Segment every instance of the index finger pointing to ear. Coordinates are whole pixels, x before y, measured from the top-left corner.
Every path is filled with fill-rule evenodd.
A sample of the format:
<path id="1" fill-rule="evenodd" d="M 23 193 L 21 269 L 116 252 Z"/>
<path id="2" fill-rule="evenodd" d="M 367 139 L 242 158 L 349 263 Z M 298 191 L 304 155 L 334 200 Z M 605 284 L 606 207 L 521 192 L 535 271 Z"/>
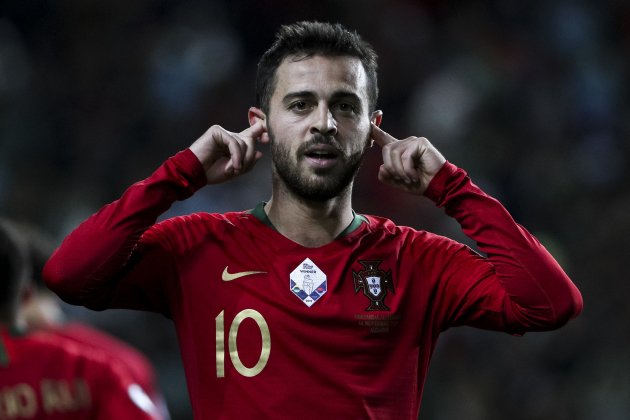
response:
<path id="1" fill-rule="evenodd" d="M 371 139 L 375 141 L 378 145 L 382 147 L 388 144 L 398 141 L 398 140 L 390 135 L 386 132 L 381 129 L 373 123 L 371 125 L 371 136 L 370 134 Z"/>
<path id="2" fill-rule="evenodd" d="M 241 135 L 249 137 L 255 139 L 261 136 L 261 134 L 265 132 L 265 130 L 264 125 L 262 121 L 257 121 L 257 122 L 241 132 Z"/>

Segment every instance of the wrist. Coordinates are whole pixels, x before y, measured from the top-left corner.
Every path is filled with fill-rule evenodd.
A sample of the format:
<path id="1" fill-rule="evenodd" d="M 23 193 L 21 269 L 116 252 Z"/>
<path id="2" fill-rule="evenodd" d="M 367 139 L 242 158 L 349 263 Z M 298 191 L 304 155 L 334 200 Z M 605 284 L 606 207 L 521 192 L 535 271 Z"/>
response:
<path id="1" fill-rule="evenodd" d="M 458 167 L 447 160 L 446 159 L 442 165 L 437 171 L 430 181 L 424 193 L 425 196 L 434 202 L 438 203 L 443 195 L 447 185 L 447 182 L 458 169 Z"/>

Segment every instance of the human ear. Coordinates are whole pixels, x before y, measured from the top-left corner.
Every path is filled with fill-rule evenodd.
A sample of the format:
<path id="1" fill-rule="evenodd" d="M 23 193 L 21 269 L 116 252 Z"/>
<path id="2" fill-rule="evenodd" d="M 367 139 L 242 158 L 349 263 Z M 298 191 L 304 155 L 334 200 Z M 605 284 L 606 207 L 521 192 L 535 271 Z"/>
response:
<path id="1" fill-rule="evenodd" d="M 265 128 L 266 130 L 266 116 L 264 112 L 259 108 L 255 107 L 250 107 L 248 111 L 248 119 L 250 126 L 251 126 L 257 123 L 258 121 L 262 121 Z"/>
<path id="2" fill-rule="evenodd" d="M 376 126 L 380 126 L 382 119 L 383 114 L 382 110 L 377 110 L 371 113 L 370 121 L 376 125 Z"/>
<path id="3" fill-rule="evenodd" d="M 380 110 L 377 110 L 373 111 L 370 118 L 370 122 L 379 127 L 382 121 L 383 112 Z M 366 149 L 372 147 L 374 143 L 374 141 L 370 136 L 366 145 Z"/>

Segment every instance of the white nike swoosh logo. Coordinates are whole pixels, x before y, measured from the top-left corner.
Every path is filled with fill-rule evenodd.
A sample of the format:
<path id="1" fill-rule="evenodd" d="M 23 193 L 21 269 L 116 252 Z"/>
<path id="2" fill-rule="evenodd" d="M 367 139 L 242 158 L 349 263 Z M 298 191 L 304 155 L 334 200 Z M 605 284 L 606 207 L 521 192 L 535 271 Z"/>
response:
<path id="1" fill-rule="evenodd" d="M 257 274 L 264 274 L 268 272 L 264 271 L 246 271 L 233 273 L 229 273 L 228 270 L 228 266 L 226 266 L 222 274 L 222 280 L 225 281 L 231 281 L 245 276 Z"/>

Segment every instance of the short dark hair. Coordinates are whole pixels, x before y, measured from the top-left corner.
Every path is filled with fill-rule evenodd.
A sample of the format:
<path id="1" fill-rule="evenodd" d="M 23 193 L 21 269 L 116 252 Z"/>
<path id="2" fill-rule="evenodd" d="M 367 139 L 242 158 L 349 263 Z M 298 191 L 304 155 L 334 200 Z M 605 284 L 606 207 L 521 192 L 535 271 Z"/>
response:
<path id="1" fill-rule="evenodd" d="M 18 296 L 28 278 L 27 259 L 27 252 L 24 243 L 21 239 L 18 231 L 13 224 L 4 219 L 0 219 L 0 312 L 6 314 L 6 310 L 12 310 L 11 306 L 16 302 Z"/>
<path id="2" fill-rule="evenodd" d="M 375 110 L 378 96 L 377 71 L 377 55 L 371 45 L 365 41 L 355 32 L 351 32 L 340 24 L 334 24 L 311 21 L 303 21 L 294 24 L 281 26 L 276 34 L 274 43 L 263 55 L 258 64 L 256 79 L 256 98 L 257 106 L 267 113 L 269 112 L 269 104 L 276 85 L 276 70 L 287 56 L 300 56 L 307 57 L 315 55 L 334 56 L 349 56 L 359 58 L 366 72 L 368 80 L 368 106 L 370 111 Z"/>

